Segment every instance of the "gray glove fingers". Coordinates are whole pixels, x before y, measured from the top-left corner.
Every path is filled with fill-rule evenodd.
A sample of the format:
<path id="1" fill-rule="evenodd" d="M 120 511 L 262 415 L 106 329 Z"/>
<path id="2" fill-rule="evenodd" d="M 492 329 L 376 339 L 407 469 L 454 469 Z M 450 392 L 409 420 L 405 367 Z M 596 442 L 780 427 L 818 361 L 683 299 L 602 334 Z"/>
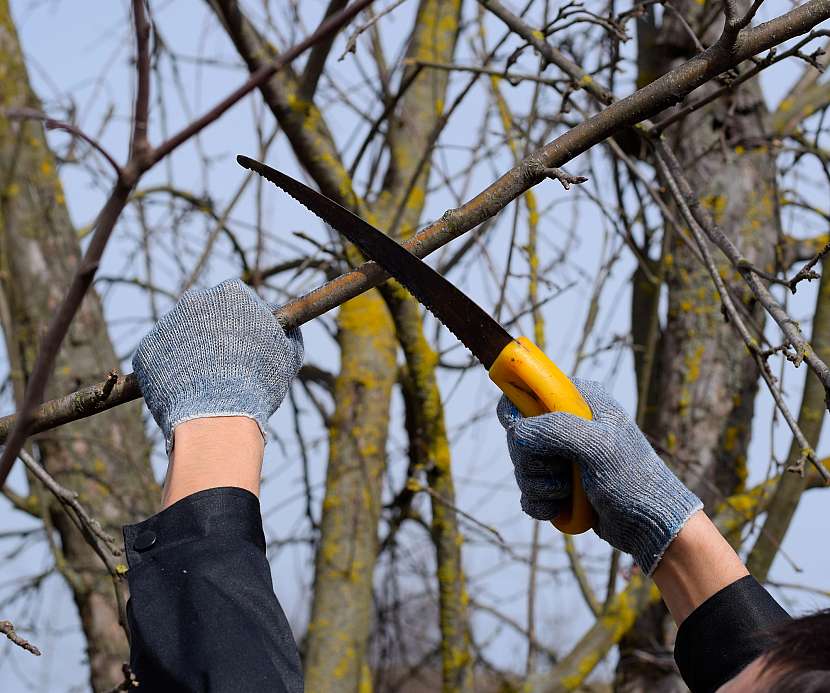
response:
<path id="1" fill-rule="evenodd" d="M 523 494 L 531 498 L 542 500 L 549 500 L 553 498 L 566 498 L 571 495 L 571 481 L 570 464 L 556 460 L 540 460 L 526 461 L 516 460 L 513 471 L 516 477 L 516 483 Z"/>
<path id="2" fill-rule="evenodd" d="M 286 333 L 282 329 L 277 321 L 277 324 L 285 340 L 287 353 L 289 358 L 289 365 L 295 374 L 298 372 L 302 364 L 304 356 L 304 343 L 302 334 L 299 328 L 294 328 Z"/>
<path id="3" fill-rule="evenodd" d="M 509 443 L 514 441 L 517 447 L 530 448 L 529 452 L 540 458 L 553 457 L 563 457 L 571 461 L 572 457 L 568 452 L 574 448 L 572 435 L 607 435 L 606 431 L 596 427 L 603 419 L 626 414 L 608 394 L 599 382 L 581 379 L 574 379 L 574 383 L 591 408 L 594 421 L 590 422 L 570 414 L 562 412 L 555 412 L 534 417 L 524 417 L 504 394 L 497 405 L 497 414 L 500 422 L 507 431 Z"/>
<path id="4" fill-rule="evenodd" d="M 581 378 L 574 378 L 573 382 L 585 400 L 591 410 L 594 420 L 601 422 L 613 417 L 616 422 L 621 414 L 625 419 L 629 418 L 624 409 L 619 403 L 605 388 L 600 382 Z"/>
<path id="5" fill-rule="evenodd" d="M 593 462 L 597 450 L 603 449 L 602 441 L 609 435 L 603 425 L 594 421 L 589 421 L 562 411 L 533 417 L 523 418 L 512 426 L 508 434 L 512 453 L 516 453 L 526 458 L 557 459 L 589 465 Z"/>
<path id="6" fill-rule="evenodd" d="M 502 395 L 497 406 L 497 416 L 502 426 L 507 430 L 509 430 L 511 426 L 523 418 L 513 403 L 508 399 L 506 395 Z"/>
<path id="7" fill-rule="evenodd" d="M 605 417 L 623 410 L 620 406 L 607 392 L 599 382 L 576 378 L 572 381 L 589 406 L 595 420 L 600 420 Z M 504 394 L 498 403 L 497 412 L 499 420 L 504 428 L 508 429 L 524 418 L 515 406 Z"/>
<path id="8" fill-rule="evenodd" d="M 541 476 L 554 477 L 558 479 L 570 479 L 570 463 L 564 460 L 553 458 L 538 458 L 527 456 L 522 456 L 522 458 L 516 462 L 516 466 L 521 470 L 524 475 L 531 476 Z"/>
<path id="9" fill-rule="evenodd" d="M 554 520 L 559 513 L 560 507 L 559 502 L 553 499 L 545 500 L 541 500 L 528 497 L 523 493 L 520 499 L 522 510 L 527 514 L 535 519 L 543 521 Z"/>

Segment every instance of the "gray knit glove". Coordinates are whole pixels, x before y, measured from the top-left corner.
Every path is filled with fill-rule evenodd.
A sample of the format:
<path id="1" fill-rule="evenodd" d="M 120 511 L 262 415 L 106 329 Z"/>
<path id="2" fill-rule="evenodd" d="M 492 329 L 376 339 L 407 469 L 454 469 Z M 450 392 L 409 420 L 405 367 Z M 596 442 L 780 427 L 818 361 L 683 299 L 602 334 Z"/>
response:
<path id="1" fill-rule="evenodd" d="M 173 431 L 178 424 L 192 419 L 219 416 L 244 416 L 254 419 L 265 436 L 266 422 L 279 406 L 302 363 L 304 342 L 298 329 L 286 334 L 272 313 L 272 309 L 240 280 L 228 280 L 211 289 L 186 291 L 171 311 L 161 319 L 141 341 L 132 362 L 144 399 L 165 437 L 169 454 L 173 444 Z"/>
<path id="2" fill-rule="evenodd" d="M 522 496 L 522 508 L 533 517 L 543 520 L 555 518 L 563 501 L 570 493 L 569 463 L 579 464 L 584 490 L 598 517 L 594 531 L 615 548 L 630 554 L 645 573 L 651 575 L 665 551 L 692 514 L 703 507 L 702 502 L 669 470 L 625 411 L 599 383 L 575 378 L 574 382 L 591 409 L 594 418 L 591 422 L 566 413 L 554 413 L 524 418 L 504 396 L 498 406 L 499 419 L 506 430 L 509 450 Z"/>

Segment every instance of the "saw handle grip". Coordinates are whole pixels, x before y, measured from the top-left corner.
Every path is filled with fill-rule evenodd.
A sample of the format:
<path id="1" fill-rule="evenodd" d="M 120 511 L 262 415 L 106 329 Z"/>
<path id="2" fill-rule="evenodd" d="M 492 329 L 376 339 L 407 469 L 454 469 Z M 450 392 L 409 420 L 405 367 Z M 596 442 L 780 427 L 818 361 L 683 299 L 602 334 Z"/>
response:
<path id="1" fill-rule="evenodd" d="M 565 412 L 590 420 L 592 416 L 591 410 L 575 386 L 549 358 L 532 342 L 524 337 L 519 337 L 504 348 L 489 369 L 489 377 L 504 393 L 524 416 L 535 416 L 550 412 Z M 572 464 L 572 493 L 569 506 L 562 509 L 558 517 L 552 521 L 556 528 L 567 534 L 580 534 L 591 528 L 595 524 L 596 515 L 587 498 L 583 489 L 578 465 Z"/>

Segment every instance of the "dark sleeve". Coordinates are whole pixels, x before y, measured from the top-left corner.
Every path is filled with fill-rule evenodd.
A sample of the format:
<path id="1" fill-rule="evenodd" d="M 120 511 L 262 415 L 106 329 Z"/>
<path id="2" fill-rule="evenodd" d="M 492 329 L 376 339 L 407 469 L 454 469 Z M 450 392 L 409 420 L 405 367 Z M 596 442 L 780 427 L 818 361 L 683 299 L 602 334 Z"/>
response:
<path id="1" fill-rule="evenodd" d="M 275 595 L 267 559 L 258 498 L 246 490 L 235 488 L 216 488 L 193 494 L 141 523 L 123 528 L 129 566 L 128 581 L 131 595 L 127 608 L 131 639 L 131 668 L 139 681 L 139 691 L 168 691 L 225 693 L 303 693 L 303 681 L 297 648 L 286 618 Z"/>
<path id="2" fill-rule="evenodd" d="M 690 614 L 679 627 L 675 645 L 675 659 L 682 677 L 693 693 L 710 693 L 735 676 L 762 653 L 765 647 L 764 631 L 791 617 L 752 576 L 746 576 L 724 588 L 708 599 Z"/>

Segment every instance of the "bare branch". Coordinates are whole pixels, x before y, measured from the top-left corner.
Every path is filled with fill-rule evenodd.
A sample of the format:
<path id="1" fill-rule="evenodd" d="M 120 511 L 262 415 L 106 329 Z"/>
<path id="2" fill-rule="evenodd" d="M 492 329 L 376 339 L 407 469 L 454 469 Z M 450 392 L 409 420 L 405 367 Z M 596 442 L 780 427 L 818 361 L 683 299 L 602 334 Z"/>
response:
<path id="1" fill-rule="evenodd" d="M 820 278 L 813 268 L 816 264 L 823 259 L 826 254 L 830 251 L 830 241 L 824 247 L 809 260 L 787 284 L 794 295 L 797 290 L 797 284 L 804 279 L 809 280 Z"/>
<path id="2" fill-rule="evenodd" d="M 578 185 L 588 181 L 587 177 L 569 174 L 562 168 L 551 167 L 543 169 L 544 175 L 550 179 L 559 181 L 565 190 L 570 190 L 571 185 L 574 184 Z"/>
<path id="3" fill-rule="evenodd" d="M 687 206 L 691 216 L 708 237 L 724 254 L 730 261 L 735 269 L 741 274 L 760 303 L 773 318 L 798 354 L 797 366 L 803 358 L 822 382 L 830 398 L 830 369 L 809 345 L 797 322 L 792 319 L 759 278 L 747 265 L 739 250 L 715 223 L 708 211 L 702 206 L 692 190 L 678 162 L 671 151 L 662 141 L 658 141 L 655 146 L 660 160 L 664 161 L 664 170 L 677 182 L 677 194 L 681 196 L 677 201 Z"/>
<path id="4" fill-rule="evenodd" d="M 30 108 L 18 108 L 14 109 L 8 109 L 3 112 L 9 119 L 28 119 L 41 120 L 47 130 L 52 129 L 58 129 L 69 133 L 84 141 L 88 144 L 96 151 L 101 154 L 112 167 L 117 176 L 121 176 L 122 172 L 121 168 L 112 155 L 95 139 L 88 135 L 75 125 L 54 119 L 43 113 Z"/>
<path id="5" fill-rule="evenodd" d="M 656 156 L 659 167 L 666 179 L 670 190 L 692 232 L 705 262 L 705 266 L 718 290 L 724 307 L 730 320 L 737 329 L 748 350 L 753 356 L 761 374 L 777 406 L 799 444 L 805 459 L 809 459 L 826 483 L 830 483 L 830 474 L 818 459 L 786 403 L 766 360 L 761 357 L 757 342 L 751 335 L 737 309 L 711 256 L 704 235 L 717 244 L 712 228 L 702 225 L 693 205 L 699 205 L 691 190 L 673 153 L 661 141 L 656 144 Z M 753 273 L 749 277 L 756 278 Z"/>
<path id="6" fill-rule="evenodd" d="M 389 6 L 377 14 L 373 14 L 369 21 L 356 28 L 347 41 L 346 46 L 342 54 L 337 61 L 341 61 L 349 54 L 355 52 L 357 40 L 361 34 L 373 26 L 384 16 L 390 13 L 406 0 L 397 0 Z"/>
<path id="7" fill-rule="evenodd" d="M 0 633 L 4 634 L 10 641 L 25 650 L 37 656 L 41 656 L 41 651 L 35 645 L 18 635 L 12 622 L 7 620 L 2 620 L 0 623 Z"/>
<path id="8" fill-rule="evenodd" d="M 28 435 L 34 409 L 42 402 L 46 386 L 65 335 L 94 277 L 110 236 L 131 192 L 144 172 L 206 126 L 217 119 L 234 104 L 314 44 L 338 29 L 362 9 L 370 4 L 372 0 L 357 0 L 354 4 L 328 18 L 308 37 L 287 51 L 272 63 L 262 67 L 241 86 L 212 109 L 151 152 L 146 153 L 140 148 L 134 148 L 133 155 L 116 182 L 108 200 L 96 219 L 94 234 L 72 280 L 62 303 L 56 312 L 41 343 L 37 358 L 28 382 L 19 415 L 7 439 L 0 461 L 0 488 L 4 484 L 10 470 Z M 134 0 L 139 44 L 139 63 L 143 59 L 141 53 L 145 49 L 143 0 Z M 140 116 L 144 107 L 145 88 L 139 83 L 136 112 Z M 142 137 L 142 129 L 138 125 L 135 136 Z M 143 80 L 143 73 L 139 69 L 139 78 Z"/>
<path id="9" fill-rule="evenodd" d="M 133 117 L 133 127 L 130 154 L 131 160 L 137 160 L 143 157 L 150 147 L 148 139 L 150 88 L 150 65 L 149 44 L 151 27 L 146 15 L 145 0 L 133 0 L 132 5 L 136 43 L 136 81 L 137 89 Z"/>
<path id="10" fill-rule="evenodd" d="M 770 49 L 782 42 L 811 30 L 814 26 L 830 17 L 830 0 L 810 0 L 778 18 L 744 31 L 734 51 L 729 52 L 715 45 L 624 99 L 613 103 L 600 113 L 586 120 L 546 145 L 457 209 L 449 210 L 439 219 L 403 243 L 415 255 L 423 257 L 494 216 L 508 204 L 543 178 L 539 169 L 559 167 L 621 129 L 658 113 L 713 77 L 756 54 Z M 388 279 L 388 275 L 375 263 L 369 262 L 278 308 L 276 314 L 286 328 L 296 327 L 317 317 Z M 140 393 L 132 375 L 125 377 L 123 386 L 114 388 L 111 396 L 102 401 L 88 395 L 101 390 L 101 383 L 85 389 L 84 403 L 76 407 L 76 393 L 44 405 L 52 419 L 64 423 L 91 415 L 139 397 Z M 4 440 L 3 427 L 14 426 L 15 416 L 0 419 L 0 443 Z M 42 424 L 32 416 L 23 427 Z M 47 424 L 38 430 L 52 427 Z M 32 408 L 21 407 L 24 412 Z"/>

